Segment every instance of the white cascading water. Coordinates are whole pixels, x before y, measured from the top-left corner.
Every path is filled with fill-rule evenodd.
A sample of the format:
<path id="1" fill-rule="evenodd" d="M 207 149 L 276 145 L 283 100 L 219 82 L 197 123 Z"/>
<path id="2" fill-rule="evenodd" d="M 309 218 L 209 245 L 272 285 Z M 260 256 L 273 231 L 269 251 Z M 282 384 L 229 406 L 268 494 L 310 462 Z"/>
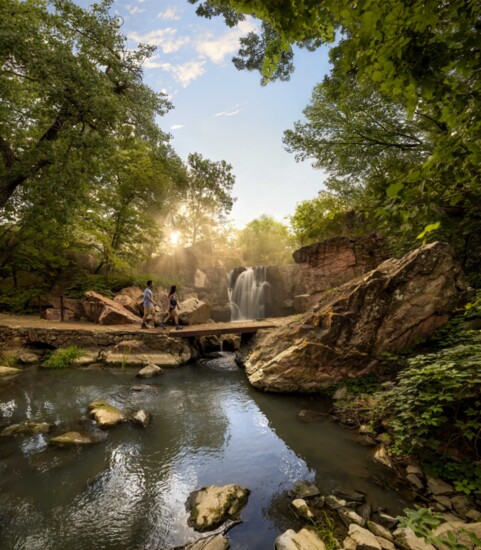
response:
<path id="1" fill-rule="evenodd" d="M 228 276 L 228 290 L 229 302 L 231 309 L 231 321 L 263 318 L 267 315 L 266 306 L 269 300 L 270 285 L 266 280 L 266 267 L 252 267 L 245 270 L 239 274 L 232 285 L 234 271 L 231 271 Z"/>

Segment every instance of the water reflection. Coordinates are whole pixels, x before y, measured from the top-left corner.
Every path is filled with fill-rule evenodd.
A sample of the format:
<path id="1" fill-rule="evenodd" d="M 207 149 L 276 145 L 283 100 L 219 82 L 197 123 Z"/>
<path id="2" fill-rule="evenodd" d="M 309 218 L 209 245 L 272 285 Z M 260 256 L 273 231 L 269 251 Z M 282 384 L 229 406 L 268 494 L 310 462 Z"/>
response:
<path id="1" fill-rule="evenodd" d="M 105 440 L 95 446 L 82 449 L 60 450 L 46 447 L 46 436 L 21 437 L 0 442 L 1 489 L 0 494 L 0 547 L 15 549 L 89 550 L 93 548 L 155 550 L 180 545 L 198 536 L 187 524 L 186 499 L 192 491 L 210 484 L 240 483 L 252 490 L 249 502 L 242 514 L 243 523 L 229 532 L 232 549 L 263 549 L 272 547 L 275 537 L 286 528 L 289 512 L 282 507 L 282 496 L 297 479 L 317 480 L 325 488 L 347 486 L 373 494 L 387 506 L 398 501 L 399 496 L 384 491 L 372 483 L 372 468 L 368 461 L 367 450 L 354 443 L 348 432 L 330 423 L 302 424 L 297 421 L 298 398 L 261 394 L 247 385 L 243 374 L 226 355 L 210 362 L 168 371 L 160 378 L 142 382 L 150 391 L 133 391 L 131 387 L 137 383 L 134 370 L 88 371 L 73 370 L 58 372 L 29 369 L 14 384 L 4 387 L 0 397 L 2 422 L 9 424 L 30 420 L 55 422 L 57 431 L 75 429 L 98 431 L 86 414 L 87 403 L 102 398 L 128 411 L 143 408 L 153 415 L 153 423 L 146 430 L 127 424 L 104 433 Z"/>

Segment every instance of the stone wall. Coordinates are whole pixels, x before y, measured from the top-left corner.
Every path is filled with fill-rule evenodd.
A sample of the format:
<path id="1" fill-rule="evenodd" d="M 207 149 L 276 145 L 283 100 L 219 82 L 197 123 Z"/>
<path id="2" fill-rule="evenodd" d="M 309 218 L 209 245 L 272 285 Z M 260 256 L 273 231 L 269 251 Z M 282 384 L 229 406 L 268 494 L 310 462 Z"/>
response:
<path id="1" fill-rule="evenodd" d="M 140 340 L 144 347 L 152 351 L 166 353 L 179 357 L 182 363 L 186 363 L 191 359 L 192 351 L 185 338 L 175 338 L 154 332 L 122 329 L 100 329 L 63 328 L 59 329 L 51 328 L 23 327 L 0 326 L 0 349 L 10 349 L 47 346 L 53 348 L 61 348 L 74 345 L 84 349 L 106 350 L 126 340 Z"/>

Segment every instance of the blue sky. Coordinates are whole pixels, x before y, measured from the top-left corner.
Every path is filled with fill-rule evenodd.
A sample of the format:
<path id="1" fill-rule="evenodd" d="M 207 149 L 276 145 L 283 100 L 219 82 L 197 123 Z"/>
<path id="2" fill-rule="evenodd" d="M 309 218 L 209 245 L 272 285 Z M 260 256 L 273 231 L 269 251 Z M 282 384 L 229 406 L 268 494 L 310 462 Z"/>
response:
<path id="1" fill-rule="evenodd" d="M 256 27 L 254 20 L 243 22 L 239 28 L 229 29 L 220 18 L 209 20 L 197 17 L 193 6 L 185 0 L 133 0 L 129 2 L 121 0 L 114 3 L 113 10 L 125 20 L 121 30 L 128 38 L 129 46 L 134 47 L 140 42 L 157 45 L 157 51 L 144 65 L 146 83 L 156 91 L 163 91 L 169 95 L 175 107 L 168 115 L 159 119 L 159 125 L 173 135 L 173 147 L 185 161 L 189 152 L 197 152 L 214 161 L 225 160 L 233 166 L 236 182 L 233 195 L 237 198 L 231 215 L 234 225 L 240 228 L 253 219 L 263 214 L 271 215 L 280 221 L 294 213 L 297 202 L 313 198 L 322 187 L 323 173 L 312 168 L 309 162 L 296 163 L 293 155 L 286 152 L 282 144 L 283 131 L 292 127 L 294 121 L 302 119 L 302 111 L 308 104 L 314 84 L 321 81 L 328 70 L 327 51 L 299 52 L 295 59 L 296 70 L 289 82 L 276 82 L 261 88 L 259 74 L 236 70 L 230 60 L 237 51 L 239 37 Z"/>

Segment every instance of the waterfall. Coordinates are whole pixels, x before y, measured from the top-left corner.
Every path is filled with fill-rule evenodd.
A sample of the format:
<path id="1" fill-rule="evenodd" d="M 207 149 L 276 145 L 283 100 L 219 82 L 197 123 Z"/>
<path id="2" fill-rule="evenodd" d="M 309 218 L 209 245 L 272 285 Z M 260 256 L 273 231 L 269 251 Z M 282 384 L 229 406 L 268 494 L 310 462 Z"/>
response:
<path id="1" fill-rule="evenodd" d="M 270 285 L 266 280 L 266 267 L 254 267 L 250 268 L 242 268 L 242 272 L 239 273 L 239 269 L 231 271 L 228 276 L 228 290 L 229 302 L 231 309 L 231 321 L 238 320 L 265 318 L 268 313 L 266 306 L 268 305 L 270 297 Z"/>

